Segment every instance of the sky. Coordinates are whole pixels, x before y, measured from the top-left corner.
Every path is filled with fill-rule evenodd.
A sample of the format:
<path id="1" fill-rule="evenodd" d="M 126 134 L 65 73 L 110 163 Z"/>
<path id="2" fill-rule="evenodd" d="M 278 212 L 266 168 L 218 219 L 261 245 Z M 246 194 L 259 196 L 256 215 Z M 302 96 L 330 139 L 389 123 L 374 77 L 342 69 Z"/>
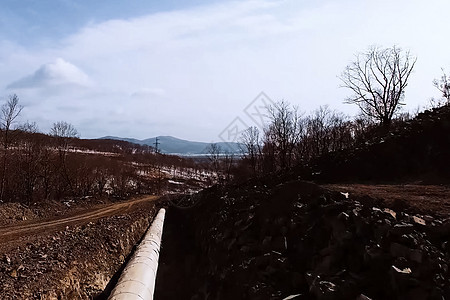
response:
<path id="1" fill-rule="evenodd" d="M 450 69 L 450 40 L 448 36 L 448 15 L 450 0 L 378 0 L 301 0 L 191 1 L 115 0 L 1 0 L 0 8 L 0 103 L 5 103 L 10 95 L 17 94 L 23 107 L 20 121 L 36 122 L 42 132 L 48 132 L 54 122 L 62 120 L 73 124 L 84 138 L 94 138 L 109 135 L 142 139 L 160 135 L 168 135 L 190 140 L 213 142 L 230 139 L 229 130 L 260 124 L 249 112 L 264 103 L 286 100 L 307 114 L 323 104 L 349 115 L 358 114 L 358 108 L 343 102 L 352 93 L 342 87 L 338 77 L 357 53 L 366 51 L 370 46 L 391 47 L 395 45 L 417 57 L 417 62 L 406 90 L 404 109 L 412 111 L 427 104 L 432 97 L 441 97 L 431 82 L 442 75 L 441 68 Z"/>

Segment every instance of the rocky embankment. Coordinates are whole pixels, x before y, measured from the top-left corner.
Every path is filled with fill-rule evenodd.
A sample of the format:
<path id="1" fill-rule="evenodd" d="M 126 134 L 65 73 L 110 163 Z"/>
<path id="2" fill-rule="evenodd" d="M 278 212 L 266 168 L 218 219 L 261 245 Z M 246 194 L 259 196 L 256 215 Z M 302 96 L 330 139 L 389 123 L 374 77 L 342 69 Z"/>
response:
<path id="1" fill-rule="evenodd" d="M 311 164 L 311 169 L 303 170 L 303 177 L 333 183 L 348 181 L 377 181 L 382 182 L 419 181 L 429 183 L 448 183 L 450 178 L 450 170 L 448 166 L 450 162 L 449 150 L 450 140 L 450 105 L 424 111 L 411 120 L 394 124 L 387 133 L 376 127 L 371 135 L 358 146 L 340 151 L 329 153 L 314 160 Z"/>
<path id="2" fill-rule="evenodd" d="M 450 299 L 450 274 L 448 269 L 450 262 L 450 218 L 444 219 L 426 215 L 419 215 L 407 208 L 399 212 L 384 207 L 382 202 L 366 197 L 356 197 L 323 189 L 314 184 L 300 181 L 293 181 L 279 184 L 270 181 L 229 187 L 225 190 L 215 187 L 192 197 L 180 199 L 180 204 L 196 204 L 190 209 L 173 208 L 167 213 L 178 216 L 166 224 L 168 234 L 164 237 L 157 294 L 158 299 L 170 299 L 176 296 L 186 299 Z M 177 241 L 179 250 L 174 250 L 172 237 L 184 235 Z M 170 259 L 172 263 L 164 265 L 164 259 Z"/>
<path id="3" fill-rule="evenodd" d="M 41 235 L 24 237 L 19 241 L 12 241 L 18 246 L 12 249 L 6 244 L 2 244 L 0 248 L 0 299 L 89 299 L 102 298 L 102 293 L 113 276 L 120 268 L 149 225 L 156 211 L 154 203 L 146 202 L 138 205 L 134 210 L 121 214 L 102 218 L 82 225 L 68 226 L 63 230 Z"/>

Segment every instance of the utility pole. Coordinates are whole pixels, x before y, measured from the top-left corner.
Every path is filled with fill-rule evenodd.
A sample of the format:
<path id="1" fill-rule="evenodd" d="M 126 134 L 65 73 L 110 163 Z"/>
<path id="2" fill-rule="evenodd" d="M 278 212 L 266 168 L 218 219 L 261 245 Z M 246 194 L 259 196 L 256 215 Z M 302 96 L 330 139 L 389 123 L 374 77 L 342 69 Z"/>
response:
<path id="1" fill-rule="evenodd" d="M 155 139 L 155 143 L 153 143 L 155 146 L 155 153 L 159 153 L 158 145 L 161 143 L 159 143 L 159 139 L 157 136 Z"/>
<path id="2" fill-rule="evenodd" d="M 157 189 L 159 195 L 161 192 L 161 183 L 162 179 L 161 168 L 161 163 L 158 158 L 157 156 L 156 159 L 156 161 L 158 174 Z M 159 146 L 160 144 L 159 139 L 157 136 L 155 139 L 155 144 L 154 142 L 155 147 L 155 151 L 156 157 L 159 153 L 158 145 Z"/>

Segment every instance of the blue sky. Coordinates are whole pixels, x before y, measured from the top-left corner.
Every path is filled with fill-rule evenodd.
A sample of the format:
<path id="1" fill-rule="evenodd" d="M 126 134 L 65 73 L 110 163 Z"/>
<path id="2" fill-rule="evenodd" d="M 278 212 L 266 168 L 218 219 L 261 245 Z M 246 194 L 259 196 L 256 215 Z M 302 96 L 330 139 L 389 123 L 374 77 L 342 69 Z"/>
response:
<path id="1" fill-rule="evenodd" d="M 102 22 L 106 20 L 115 19 L 127 19 L 154 13 L 181 9 L 214 3 L 216 1 L 196 0 L 183 1 L 167 0 L 163 1 L 135 0 L 128 1 L 118 0 L 100 0 L 96 1 L 86 0 L 2 0 L 0 5 L 1 9 L 0 14 L 0 25 L 2 37 L 15 41 L 24 45 L 31 46 L 42 41 L 53 41 L 72 33 L 89 24 Z"/>
<path id="2" fill-rule="evenodd" d="M 307 113 L 323 104 L 351 115 L 358 113 L 356 107 L 342 103 L 350 93 L 341 87 L 338 76 L 358 52 L 365 51 L 370 45 L 389 46 L 396 45 L 419 57 L 406 92 L 406 109 L 412 110 L 427 103 L 431 97 L 440 97 L 431 80 L 441 75 L 441 67 L 450 69 L 448 22 L 449 1 L 437 0 L 358 1 L 354 0 L 332 1 L 328 0 L 162 1 L 132 0 L 128 1 L 22 0 L 2 0 L 0 6 L 0 101 L 5 101 L 10 94 L 17 93 L 24 108 L 20 121 L 36 121 L 43 132 L 48 132 L 53 122 L 64 120 L 71 123 L 87 138 L 111 135 L 144 138 L 160 135 L 171 135 L 181 138 L 210 142 L 220 140 L 219 135 L 236 117 L 248 125 L 254 125 L 244 110 L 262 90 L 274 101 L 287 100 Z"/>

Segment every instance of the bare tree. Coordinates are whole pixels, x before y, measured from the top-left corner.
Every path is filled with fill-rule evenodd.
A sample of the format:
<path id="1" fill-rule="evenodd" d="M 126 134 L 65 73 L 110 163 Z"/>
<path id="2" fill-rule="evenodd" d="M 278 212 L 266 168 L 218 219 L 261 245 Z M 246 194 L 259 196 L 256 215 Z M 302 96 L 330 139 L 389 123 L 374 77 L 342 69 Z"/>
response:
<path id="1" fill-rule="evenodd" d="M 220 161 L 222 150 L 220 146 L 216 143 L 211 143 L 207 148 L 206 150 L 208 154 L 208 158 L 210 166 L 213 172 L 215 172 L 218 179 L 220 180 Z"/>
<path id="2" fill-rule="evenodd" d="M 42 149 L 44 148 L 42 145 L 42 137 L 38 133 L 38 127 L 36 123 L 32 123 L 26 122 L 19 127 L 19 146 L 16 152 L 18 152 L 16 161 L 18 168 L 18 179 L 16 184 L 17 188 L 15 193 L 22 196 L 20 197 L 29 204 L 33 201 L 33 198 L 39 185 L 39 181 L 42 157 Z"/>
<path id="3" fill-rule="evenodd" d="M 443 106 L 449 103 L 449 101 L 445 99 L 445 101 L 442 97 L 437 99 L 433 97 L 429 99 L 428 104 L 423 107 L 426 109 L 430 109 L 432 110 Z M 417 115 L 421 110 L 420 105 L 418 109 L 416 109 L 415 115 Z"/>
<path id="4" fill-rule="evenodd" d="M 75 189 L 69 174 L 67 162 L 67 153 L 69 145 L 69 141 L 79 136 L 78 132 L 73 125 L 64 121 L 55 122 L 50 130 L 50 134 L 56 139 L 58 149 L 59 157 L 59 164 L 57 167 L 62 180 L 60 180 L 58 190 L 58 194 L 60 195 L 64 188 L 64 184 L 69 186 L 70 190 L 75 194 Z"/>
<path id="5" fill-rule="evenodd" d="M 307 118 L 307 122 L 306 136 L 303 142 L 307 144 L 307 154 L 309 158 L 317 157 L 326 153 L 340 150 L 348 146 L 351 142 L 351 138 L 350 125 L 345 115 L 329 108 L 328 106 L 320 106 L 319 108 L 313 111 L 312 115 Z"/>
<path id="6" fill-rule="evenodd" d="M 79 134 L 75 127 L 71 124 L 64 121 L 59 121 L 55 123 L 54 123 L 52 128 L 50 130 L 50 135 L 51 135 L 57 138 L 58 142 L 58 146 L 63 146 L 61 147 L 67 148 L 68 144 L 68 141 L 73 138 L 78 138 Z"/>
<path id="7" fill-rule="evenodd" d="M 309 154 L 310 158 L 319 156 L 324 153 L 328 152 L 329 140 L 330 122 L 330 118 L 332 113 L 328 106 L 321 106 L 314 111 L 312 115 L 308 117 L 307 126 L 307 141 L 309 150 Z"/>
<path id="8" fill-rule="evenodd" d="M 277 158 L 279 167 L 283 169 L 291 167 L 292 160 L 294 152 L 294 148 L 298 141 L 300 128 L 299 127 L 299 115 L 297 107 L 290 107 L 289 102 L 282 101 L 272 106 L 268 109 L 271 120 L 271 122 L 265 131 L 265 144 L 271 144 L 274 146 L 275 154 Z"/>
<path id="9" fill-rule="evenodd" d="M 257 127 L 253 126 L 254 127 L 250 127 L 242 133 L 240 140 L 243 147 L 242 151 L 243 153 L 243 158 L 248 161 L 252 170 L 254 176 L 257 174 L 258 168 L 258 163 L 261 153 L 261 143 L 259 135 L 259 131 Z"/>
<path id="10" fill-rule="evenodd" d="M 234 154 L 228 151 L 226 151 L 224 152 L 222 160 L 223 170 L 225 174 L 225 178 L 226 182 L 230 182 L 232 177 L 232 170 L 234 163 Z"/>
<path id="11" fill-rule="evenodd" d="M 8 101 L 1 108 L 1 117 L 0 121 L 1 123 L 2 143 L 3 149 L 2 170 L 0 190 L 0 200 L 3 201 L 7 174 L 8 149 L 10 142 L 12 126 L 16 119 L 22 111 L 23 107 L 19 103 L 19 97 L 15 94 L 10 96 Z"/>
<path id="12" fill-rule="evenodd" d="M 417 59 L 408 52 L 403 53 L 400 48 L 394 46 L 391 48 L 383 48 L 371 47 L 367 52 L 357 54 L 355 61 L 348 65 L 340 77 L 343 83 L 343 87 L 349 88 L 353 93 L 345 102 L 358 105 L 364 114 L 376 120 L 382 125 L 389 126 L 393 117 L 403 103 L 405 89 L 407 85 L 409 77 L 413 69 Z"/>
<path id="13" fill-rule="evenodd" d="M 442 73 L 443 73 L 440 79 L 440 80 L 435 79 L 434 81 L 433 79 L 433 86 L 434 86 L 441 92 L 443 97 L 446 99 L 447 103 L 449 103 L 450 101 L 450 76 L 447 76 L 447 75 L 444 70 L 445 69 L 442 69 Z"/>

